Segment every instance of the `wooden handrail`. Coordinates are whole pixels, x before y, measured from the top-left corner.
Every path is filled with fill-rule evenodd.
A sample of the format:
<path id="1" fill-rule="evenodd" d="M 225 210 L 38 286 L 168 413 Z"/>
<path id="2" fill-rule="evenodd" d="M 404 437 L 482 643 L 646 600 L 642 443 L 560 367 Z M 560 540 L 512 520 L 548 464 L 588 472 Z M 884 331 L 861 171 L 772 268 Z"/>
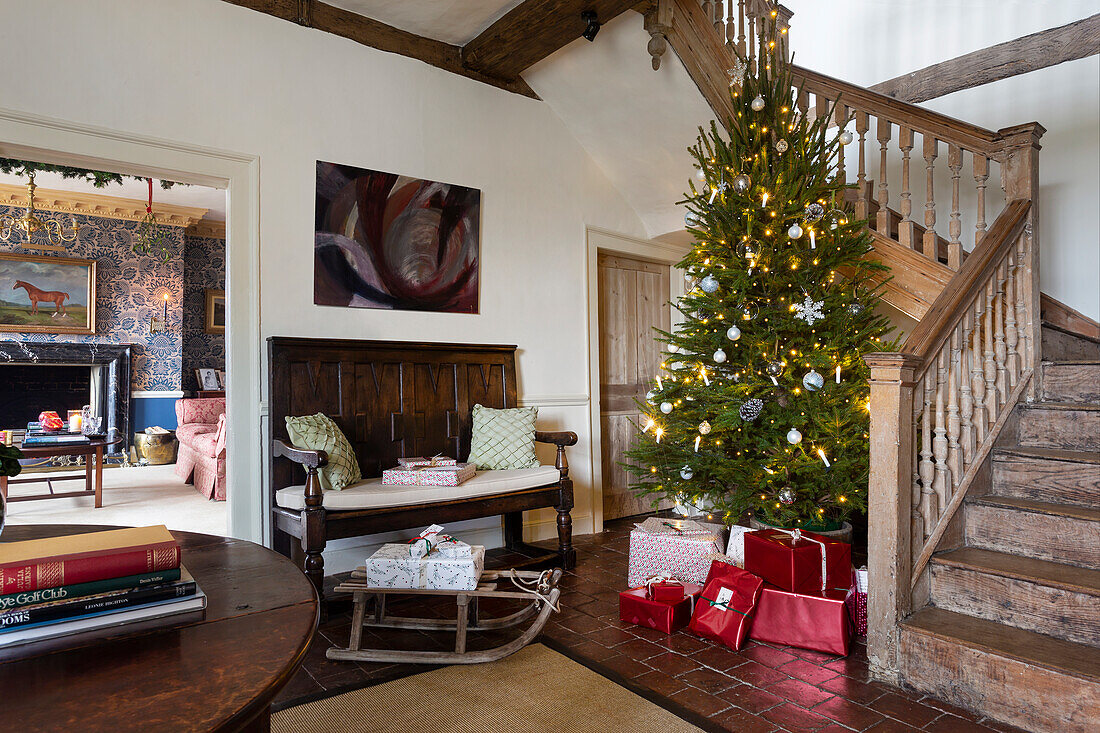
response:
<path id="1" fill-rule="evenodd" d="M 1015 200 L 1010 203 L 993 224 L 982 243 L 968 258 L 943 289 L 927 313 L 908 336 L 903 347 L 903 352 L 918 356 L 923 362 L 918 374 L 926 370 L 937 357 L 941 348 L 952 332 L 952 327 L 962 315 L 967 306 L 986 285 L 993 273 L 1016 243 L 1026 224 L 1032 202 L 1025 200 Z"/>

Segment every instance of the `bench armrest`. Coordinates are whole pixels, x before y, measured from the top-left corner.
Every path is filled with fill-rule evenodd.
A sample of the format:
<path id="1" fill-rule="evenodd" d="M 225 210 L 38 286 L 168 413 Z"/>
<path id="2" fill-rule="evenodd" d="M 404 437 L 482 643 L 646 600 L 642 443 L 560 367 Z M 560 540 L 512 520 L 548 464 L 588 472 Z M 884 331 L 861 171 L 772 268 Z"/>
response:
<path id="1" fill-rule="evenodd" d="M 279 439 L 274 439 L 273 444 L 274 455 L 277 457 L 285 457 L 307 468 L 317 468 L 327 465 L 327 452 L 320 450 L 309 450 L 297 448 Z"/>
<path id="2" fill-rule="evenodd" d="M 555 467 L 559 470 L 561 479 L 564 480 L 568 478 L 568 463 L 565 450 L 565 447 L 575 445 L 578 441 L 578 437 L 575 433 L 568 431 L 553 432 L 541 431 L 535 431 L 535 442 L 549 443 L 557 446 L 557 453 L 555 463 Z"/>

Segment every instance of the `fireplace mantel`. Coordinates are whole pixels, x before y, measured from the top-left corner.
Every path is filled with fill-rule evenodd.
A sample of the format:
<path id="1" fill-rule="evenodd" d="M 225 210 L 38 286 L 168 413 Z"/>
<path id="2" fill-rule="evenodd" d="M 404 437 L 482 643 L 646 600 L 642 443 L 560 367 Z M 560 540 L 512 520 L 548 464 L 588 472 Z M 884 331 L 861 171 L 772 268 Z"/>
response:
<path id="1" fill-rule="evenodd" d="M 130 396 L 131 370 L 131 345 L 73 342 L 0 341 L 0 380 L 3 376 L 2 368 L 5 364 L 40 365 L 58 364 L 100 366 L 102 370 L 102 392 L 100 396 L 101 410 L 107 432 L 123 439 L 118 449 L 127 451 L 131 440 Z"/>

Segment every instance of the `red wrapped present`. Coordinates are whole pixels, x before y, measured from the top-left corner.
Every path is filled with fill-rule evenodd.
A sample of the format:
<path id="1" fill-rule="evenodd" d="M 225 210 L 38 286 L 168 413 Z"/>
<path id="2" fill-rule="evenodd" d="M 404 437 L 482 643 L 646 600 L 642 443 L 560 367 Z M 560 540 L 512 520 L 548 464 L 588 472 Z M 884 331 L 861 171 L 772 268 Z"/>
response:
<path id="1" fill-rule="evenodd" d="M 620 619 L 624 622 L 656 629 L 670 634 L 687 626 L 692 616 L 693 607 L 702 589 L 699 585 L 685 583 L 680 586 L 683 594 L 677 601 L 661 601 L 648 598 L 646 586 L 620 592 Z"/>
<path id="2" fill-rule="evenodd" d="M 764 529 L 744 534 L 744 569 L 758 575 L 766 581 L 785 590 L 801 593 L 820 592 L 827 589 L 847 590 L 851 584 L 851 545 L 813 533 L 797 530 Z"/>
<path id="3" fill-rule="evenodd" d="M 646 585 L 647 592 L 645 596 L 651 600 L 665 602 L 675 602 L 682 599 L 686 596 L 684 585 L 682 582 L 671 578 L 658 576 L 647 580 Z"/>
<path id="4" fill-rule="evenodd" d="M 828 589 L 823 593 L 795 593 L 765 583 L 751 630 L 751 638 L 755 640 L 807 649 L 844 656 L 849 653 L 851 633 L 850 621 L 845 601 L 848 591 Z"/>
<path id="5" fill-rule="evenodd" d="M 711 574 L 697 603 L 688 628 L 699 636 L 717 641 L 734 650 L 739 650 L 748 636 L 754 613 L 762 590 L 763 582 L 760 578 L 735 566 L 719 561 L 713 561 L 711 569 Z"/>
<path id="6" fill-rule="evenodd" d="M 854 627 L 854 634 L 858 636 L 866 636 L 867 628 L 868 570 L 864 567 L 858 570 L 853 571 L 853 580 L 852 587 L 846 600 L 850 617 Z"/>

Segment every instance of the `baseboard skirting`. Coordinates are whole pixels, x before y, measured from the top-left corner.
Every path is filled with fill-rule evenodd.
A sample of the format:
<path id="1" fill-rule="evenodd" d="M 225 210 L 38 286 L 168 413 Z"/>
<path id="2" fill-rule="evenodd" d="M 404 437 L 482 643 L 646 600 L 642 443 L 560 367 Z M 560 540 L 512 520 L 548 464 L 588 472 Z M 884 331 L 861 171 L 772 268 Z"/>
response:
<path id="1" fill-rule="evenodd" d="M 518 402 L 521 407 L 537 406 L 541 407 L 568 406 L 584 406 L 588 404 L 589 398 L 587 394 L 536 394 L 524 395 L 519 398 Z"/>
<path id="2" fill-rule="evenodd" d="M 184 397 L 184 392 L 181 390 L 147 391 L 132 390 L 131 393 L 131 398 L 136 399 L 161 399 L 174 398 L 176 399 Z"/>

